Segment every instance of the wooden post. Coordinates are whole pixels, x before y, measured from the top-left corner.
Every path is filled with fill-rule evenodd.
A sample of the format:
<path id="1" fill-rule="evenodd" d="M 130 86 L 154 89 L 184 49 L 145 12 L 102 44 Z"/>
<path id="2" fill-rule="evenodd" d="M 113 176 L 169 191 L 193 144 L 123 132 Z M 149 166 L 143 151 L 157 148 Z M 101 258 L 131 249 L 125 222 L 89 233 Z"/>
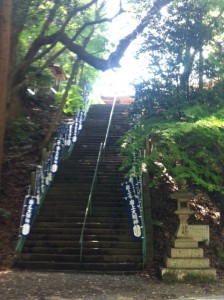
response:
<path id="1" fill-rule="evenodd" d="M 43 148 L 42 153 L 42 162 L 46 160 L 47 156 L 47 149 L 45 148 Z"/>
<path id="2" fill-rule="evenodd" d="M 35 191 L 36 177 L 36 172 L 31 172 L 31 188 L 30 192 L 32 196 L 34 195 Z"/>
<path id="3" fill-rule="evenodd" d="M 47 159 L 47 153 L 48 155 L 47 150 L 46 148 L 43 148 L 42 152 L 42 156 L 41 160 L 43 161 L 41 161 L 43 169 L 45 167 L 45 163 Z"/>
<path id="4" fill-rule="evenodd" d="M 151 199 L 149 189 L 149 184 L 150 184 L 148 172 L 147 170 L 144 170 L 142 174 L 142 178 L 143 188 L 142 186 L 143 192 L 143 207 L 144 217 L 146 245 L 146 263 L 152 261 L 154 255 L 153 234 L 153 228 L 151 212 Z M 150 155 L 152 148 L 151 139 L 150 141 L 147 137 L 146 142 L 146 146 L 144 156 Z"/>

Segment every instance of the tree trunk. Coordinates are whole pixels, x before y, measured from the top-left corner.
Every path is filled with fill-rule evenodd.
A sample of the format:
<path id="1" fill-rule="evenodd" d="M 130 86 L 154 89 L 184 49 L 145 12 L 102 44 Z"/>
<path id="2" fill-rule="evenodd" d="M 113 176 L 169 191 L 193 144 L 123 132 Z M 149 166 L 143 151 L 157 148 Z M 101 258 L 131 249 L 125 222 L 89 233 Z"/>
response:
<path id="1" fill-rule="evenodd" d="M 11 31 L 12 0 L 3 0 L 1 4 L 0 19 L 0 30 L 1 28 L 0 37 L 0 179 L 1 177 L 2 163 L 3 159 L 4 139 L 5 131 L 6 109 L 8 84 L 9 66 L 10 49 Z"/>
<path id="2" fill-rule="evenodd" d="M 10 90 L 8 94 L 7 108 L 6 109 L 7 114 L 7 118 L 16 118 L 20 117 L 24 115 L 24 101 L 26 97 L 26 86 L 19 87 L 22 81 L 23 82 L 25 78 L 25 72 L 28 71 L 24 69 L 21 73 L 21 71 L 15 74 L 14 73 L 14 78 L 9 78 L 9 82 Z"/>
<path id="3" fill-rule="evenodd" d="M 186 97 L 187 98 L 189 98 L 189 82 L 190 76 L 192 72 L 193 64 L 195 56 L 195 50 L 192 55 L 191 52 L 191 47 L 189 46 L 187 46 L 183 61 L 184 69 L 184 70 L 180 77 L 180 89 Z"/>
<path id="4" fill-rule="evenodd" d="M 199 79 L 199 91 L 203 91 L 203 51 L 202 46 L 199 51 L 199 63 L 198 67 Z"/>
<path id="5" fill-rule="evenodd" d="M 73 65 L 72 71 L 69 79 L 64 93 L 60 104 L 57 111 L 54 116 L 51 123 L 48 131 L 40 147 L 40 153 L 42 153 L 42 149 L 47 147 L 51 139 L 53 134 L 56 130 L 65 105 L 67 100 L 68 93 L 73 82 L 73 79 L 75 75 L 78 71 L 80 61 L 78 58 Z"/>

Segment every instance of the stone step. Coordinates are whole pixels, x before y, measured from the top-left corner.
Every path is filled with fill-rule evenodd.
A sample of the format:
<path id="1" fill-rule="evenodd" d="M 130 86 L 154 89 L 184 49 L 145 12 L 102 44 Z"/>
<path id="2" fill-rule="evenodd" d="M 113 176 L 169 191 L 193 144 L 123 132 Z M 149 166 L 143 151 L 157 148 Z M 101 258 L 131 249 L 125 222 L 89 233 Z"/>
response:
<path id="1" fill-rule="evenodd" d="M 98 156 L 99 151 L 99 147 L 96 147 L 92 146 L 92 145 L 87 147 L 86 145 L 81 145 L 76 149 L 74 146 L 75 155 L 82 155 L 84 154 L 94 156 L 92 155 Z M 115 155 L 120 153 L 121 151 L 119 147 L 108 147 L 103 153 L 107 155 L 108 154 L 110 154 Z"/>
<path id="2" fill-rule="evenodd" d="M 49 203 L 41 206 L 41 212 L 45 212 L 49 210 L 54 211 L 59 211 L 57 210 L 64 211 L 69 211 L 73 212 L 74 211 L 79 212 L 83 212 L 86 208 L 87 205 L 79 206 L 75 203 L 72 205 L 68 203 L 67 205 L 64 203 L 53 203 L 53 201 L 51 206 Z M 96 205 L 92 206 L 92 213 L 99 213 L 104 212 L 108 214 L 109 213 L 122 213 L 124 212 L 123 207 L 117 207 L 115 206 L 111 207 L 105 206 L 107 207 L 98 206 L 94 206 Z M 125 209 L 125 213 L 127 212 Z"/>
<path id="3" fill-rule="evenodd" d="M 79 141 L 74 144 L 74 146 L 73 151 L 78 152 L 76 151 L 85 150 L 90 152 L 93 151 L 99 151 L 100 143 L 100 142 L 95 143 L 88 141 L 90 142 L 86 143 L 83 141 L 81 142 Z M 119 143 L 113 140 L 113 144 L 111 143 L 107 148 L 106 147 L 105 151 L 113 152 L 114 151 L 116 152 L 121 149 L 120 148 Z M 100 141 L 103 142 L 105 141 Z"/>
<path id="4" fill-rule="evenodd" d="M 80 196 L 73 196 L 69 195 L 65 196 L 53 196 L 47 195 L 47 197 L 45 198 L 43 203 L 48 202 L 52 202 L 69 203 L 76 203 L 77 205 L 82 204 L 86 206 L 88 197 Z M 123 198 L 118 198 L 114 200 L 113 194 L 112 196 L 110 193 L 110 196 L 106 198 L 105 197 L 101 198 L 96 197 L 93 195 L 92 201 L 92 205 L 101 206 L 99 205 L 106 206 L 113 206 L 113 205 L 117 207 L 120 206 L 126 206 L 126 203 Z M 87 195 L 89 194 L 84 194 Z"/>
<path id="5" fill-rule="evenodd" d="M 90 135 L 87 141 L 86 136 L 84 136 L 81 134 L 80 133 L 76 142 L 75 145 L 84 144 L 96 144 L 100 145 L 101 141 L 103 144 L 105 136 L 103 139 L 100 136 Z M 120 146 L 119 141 L 121 137 L 121 135 L 111 135 L 111 133 L 109 137 L 108 135 L 107 145 L 110 146 L 110 145 L 113 146 L 115 145 Z"/>
<path id="6" fill-rule="evenodd" d="M 72 232 L 78 228 L 82 228 L 83 225 L 83 218 L 75 217 L 45 217 L 39 216 L 37 222 L 35 222 L 32 228 L 32 232 L 44 232 L 55 233 L 53 232 L 60 233 L 74 233 Z M 90 222 L 88 219 L 86 225 L 86 229 L 90 228 L 101 229 L 126 229 L 131 228 L 127 219 L 126 219 L 121 222 L 114 223 L 104 222 L 106 223 L 98 222 Z M 82 221 L 77 221 L 81 219 L 82 219 Z"/>
<path id="7" fill-rule="evenodd" d="M 82 184 L 75 183 L 72 185 L 66 185 L 62 186 L 54 187 L 48 191 L 47 195 L 52 196 L 52 195 L 65 196 L 80 196 L 84 196 L 89 195 L 91 187 L 91 185 L 87 185 L 85 188 Z M 123 198 L 123 195 L 120 187 L 116 187 L 112 185 L 105 186 L 105 185 L 97 189 L 97 186 L 95 189 L 92 194 L 95 197 L 102 197 L 101 199 L 108 196 L 113 195 L 118 197 Z"/>
<path id="8" fill-rule="evenodd" d="M 58 189 L 60 188 L 53 188 L 55 189 L 50 189 L 47 194 L 47 196 L 71 196 L 84 198 L 82 197 L 88 197 L 90 192 L 90 188 L 85 188 L 87 189 L 81 188 L 76 189 L 78 190 L 74 190 L 74 188 L 70 188 L 62 189 L 64 188 Z M 94 193 L 94 197 L 98 197 L 105 198 L 109 197 L 113 194 L 114 197 L 120 197 L 119 200 L 124 198 L 120 190 L 114 190 L 112 186 L 110 189 L 106 189 L 98 190 L 95 192 Z"/>
<path id="9" fill-rule="evenodd" d="M 41 212 L 40 212 L 42 216 L 50 217 L 54 216 L 59 217 L 59 216 L 64 217 L 69 217 L 67 216 L 74 217 L 83 217 L 84 219 L 85 211 L 85 210 L 82 211 L 70 210 L 62 209 L 60 210 L 51 211 L 47 210 L 41 210 Z M 113 212 L 99 211 L 101 212 L 92 211 L 91 217 L 93 218 L 97 218 L 102 219 L 100 218 L 107 217 L 114 218 L 115 221 L 119 219 L 120 218 L 124 218 L 127 216 L 127 212 Z"/>
<path id="10" fill-rule="evenodd" d="M 87 205 L 87 201 L 82 203 L 77 201 L 69 202 L 57 202 L 57 203 L 53 201 L 52 202 L 48 202 L 46 201 L 42 204 L 41 208 L 41 212 L 45 212 L 50 210 L 53 211 L 59 211 L 57 210 L 64 211 L 72 211 L 82 212 L 86 209 Z"/>
<path id="11" fill-rule="evenodd" d="M 110 112 L 112 111 L 105 112 L 101 113 L 103 112 L 89 111 L 91 112 L 88 112 L 88 116 L 85 120 L 85 122 L 88 122 L 92 120 L 96 122 L 97 119 L 97 121 L 99 120 L 100 122 L 108 124 L 109 120 Z M 129 122 L 128 116 L 128 112 L 127 111 L 115 110 L 114 111 L 112 118 L 112 123 L 115 123 L 115 121 L 118 121 L 118 123 L 127 122 L 125 123 Z"/>
<path id="12" fill-rule="evenodd" d="M 85 165 L 81 162 L 77 162 L 75 165 L 72 161 L 70 165 L 65 167 L 61 167 L 61 168 L 58 173 L 56 173 L 55 178 L 56 180 L 59 175 L 63 175 L 65 172 L 65 175 L 70 175 L 74 174 L 75 175 L 81 173 L 82 176 L 84 172 L 85 173 L 87 173 L 85 175 L 93 176 L 96 166 L 95 160 L 92 165 L 88 164 L 89 165 Z M 115 162 L 113 165 L 103 166 L 102 161 L 98 167 L 98 176 L 106 176 L 118 174 L 116 175 L 123 178 L 126 173 L 126 171 L 122 170 L 120 170 L 121 164 L 122 163 L 118 162 L 117 166 Z"/>
<path id="13" fill-rule="evenodd" d="M 86 272 L 101 273 L 122 274 L 127 274 L 136 273 L 143 270 L 143 266 L 142 263 L 126 263 L 128 262 L 122 263 L 74 263 L 56 262 L 58 263 L 49 262 L 37 261 L 39 262 L 33 261 L 29 261 L 25 262 L 20 262 L 22 263 L 17 262 L 16 267 L 23 268 L 21 269 L 40 270 L 49 270 L 82 272 Z"/>
<path id="14" fill-rule="evenodd" d="M 84 211 L 70 211 L 63 209 L 64 210 L 59 211 L 61 210 L 54 211 L 50 211 L 46 210 L 48 211 L 41 210 L 40 213 L 42 217 L 61 217 L 59 216 L 64 217 L 80 217 L 84 219 L 85 211 L 85 209 L 82 210 Z"/>
<path id="15" fill-rule="evenodd" d="M 174 242 L 174 248 L 188 248 L 186 249 L 193 248 L 197 248 L 198 246 L 198 242 L 194 240 L 189 238 L 190 239 L 178 238 L 180 239 L 176 239 Z"/>
<path id="16" fill-rule="evenodd" d="M 88 114 L 88 118 L 85 119 L 85 123 L 93 122 L 94 123 L 96 122 L 96 118 L 97 118 L 97 122 L 104 123 L 107 125 L 108 125 L 108 115 L 107 113 L 104 117 L 102 114 L 97 116 L 97 114 L 95 113 L 90 113 L 92 114 Z M 114 123 L 113 121 L 117 120 L 116 124 L 127 124 L 129 120 L 128 121 L 127 114 L 128 113 L 125 113 L 121 115 L 121 113 L 114 111 L 114 114 L 112 119 L 112 123 Z"/>
<path id="17" fill-rule="evenodd" d="M 105 111 L 101 111 L 101 110 L 99 111 L 89 111 L 87 116 L 88 116 L 85 120 L 85 122 L 92 119 L 96 121 L 96 119 L 105 120 L 108 124 L 109 117 L 111 110 Z M 112 121 L 116 120 L 121 121 L 123 118 L 125 121 L 129 121 L 127 120 L 128 115 L 128 111 L 124 110 L 125 111 L 119 110 L 114 110 L 114 115 L 113 113 Z"/>
<path id="18" fill-rule="evenodd" d="M 96 165 L 96 158 L 94 157 L 90 157 L 87 159 L 80 158 L 74 159 L 71 156 L 70 159 L 61 161 L 59 165 L 62 170 L 67 169 L 65 170 L 70 169 L 75 167 L 88 166 L 90 165 L 92 167 Z M 121 157 L 121 159 L 117 157 L 114 159 L 109 158 L 106 160 L 101 161 L 100 165 L 100 169 L 109 169 L 120 168 L 121 164 L 123 160 Z M 59 171 L 60 172 L 61 172 L 60 168 Z"/>
<path id="19" fill-rule="evenodd" d="M 129 232 L 122 235 L 120 234 L 112 235 L 108 235 L 101 233 L 98 229 L 98 234 L 91 234 L 85 233 L 84 237 L 84 241 L 91 241 L 98 242 L 102 241 L 123 242 L 132 242 L 133 239 Z M 81 234 L 81 230 L 80 233 L 76 235 L 62 234 L 64 235 L 50 234 L 38 234 L 32 233 L 29 238 L 29 241 L 35 241 L 33 242 L 44 241 L 79 241 Z"/>
<path id="20" fill-rule="evenodd" d="M 83 134 L 83 132 L 87 131 L 88 128 L 88 132 L 90 132 L 89 128 L 91 127 L 91 131 L 96 129 L 100 131 L 107 131 L 108 123 L 109 120 L 108 119 L 104 119 L 100 117 L 96 120 L 95 117 L 97 117 L 93 115 L 91 118 L 87 118 L 83 124 L 83 126 L 82 131 L 78 134 Z M 109 132 L 114 130 L 122 131 L 128 127 L 130 128 L 129 121 L 124 118 L 123 121 L 120 118 L 119 120 L 118 116 L 113 118 L 111 124 Z"/>
<path id="21" fill-rule="evenodd" d="M 161 275 L 163 280 L 169 282 L 169 281 L 173 283 L 174 281 L 181 282 L 192 282 L 193 280 L 193 283 L 202 282 L 208 283 L 216 280 L 216 270 L 212 268 L 201 268 L 203 269 L 197 268 L 192 269 L 184 268 L 176 269 L 162 268 L 161 271 Z"/>
<path id="22" fill-rule="evenodd" d="M 76 184 L 77 185 L 61 187 L 55 187 L 48 190 L 47 196 L 64 197 L 74 197 L 74 199 L 80 197 L 83 199 L 88 199 L 88 197 L 90 193 L 90 186 L 84 187 L 80 185 Z M 97 197 L 101 199 L 105 198 L 107 199 L 113 196 L 116 197 L 119 201 L 123 199 L 123 195 L 121 189 L 117 188 L 113 188 L 113 186 L 110 187 L 98 190 L 100 189 L 95 188 L 96 191 L 93 191 L 92 196 L 95 200 Z"/>
<path id="23" fill-rule="evenodd" d="M 169 257 L 170 255 L 173 258 L 202 258 L 204 254 L 203 253 L 203 249 L 201 248 L 193 248 L 189 249 L 185 248 L 171 248 Z"/>
<path id="24" fill-rule="evenodd" d="M 52 197 L 50 201 L 49 198 L 44 200 L 44 202 L 42 205 L 41 210 L 43 206 L 44 207 L 50 207 L 55 206 L 59 207 L 63 205 L 63 206 L 67 207 L 70 206 L 73 208 L 74 206 L 77 207 L 77 211 L 79 206 L 80 208 L 80 210 L 86 209 L 87 203 L 87 198 L 85 201 L 71 198 L 70 200 L 65 200 L 59 199 L 61 200 L 57 201 Z M 107 210 L 113 211 L 113 207 L 116 210 L 120 209 L 124 209 L 124 207 L 126 211 L 126 204 L 123 200 L 121 201 L 107 201 L 107 199 L 94 199 L 93 197 L 92 206 L 92 210 L 95 210 L 96 208 L 96 211 L 104 208 Z"/>
<path id="25" fill-rule="evenodd" d="M 141 263 L 142 259 L 141 255 L 135 255 L 137 254 L 131 255 L 96 255 L 90 254 L 92 255 L 83 255 L 82 260 L 83 263 L 95 263 L 99 262 L 102 263 L 129 263 L 127 262 L 134 263 Z M 64 255 L 56 254 L 40 254 L 32 253 L 34 254 L 27 253 L 23 253 L 25 254 L 21 254 L 21 257 L 24 262 L 27 261 L 40 261 L 45 262 L 43 261 L 50 262 L 68 262 L 72 263 L 81 261 L 80 260 L 80 255 L 74 255 L 68 254 Z"/>
<path id="26" fill-rule="evenodd" d="M 32 234 L 35 235 L 44 235 L 44 239 L 47 236 L 56 236 L 61 234 L 62 235 L 62 239 L 66 239 L 69 240 L 70 236 L 79 235 L 80 235 L 82 226 L 81 226 L 77 228 L 70 228 L 69 230 L 66 228 L 51 228 L 51 230 L 44 228 L 32 228 Z M 130 235 L 130 228 L 117 228 L 119 229 L 113 228 L 103 228 L 105 227 L 97 228 L 89 226 L 85 228 L 85 235 L 97 235 L 95 236 L 102 235 L 123 235 L 125 236 Z M 39 236 L 38 239 L 40 238 Z"/>
<path id="27" fill-rule="evenodd" d="M 77 155 L 75 151 L 74 154 L 71 155 L 69 161 L 71 164 L 75 165 L 75 163 L 81 161 L 85 160 L 87 161 L 92 158 L 93 160 L 94 158 L 96 162 L 97 155 L 98 157 L 98 152 L 94 154 L 88 154 L 84 153 L 82 154 L 80 153 L 78 154 Z M 105 152 L 104 159 L 104 160 L 108 160 L 107 159 L 112 162 L 116 162 L 121 163 L 124 161 L 125 157 L 126 156 L 118 156 L 114 154 L 106 153 Z"/>
<path id="28" fill-rule="evenodd" d="M 74 228 L 78 222 L 83 222 L 84 219 L 83 216 L 72 217 L 66 216 L 56 216 L 58 217 L 52 216 L 43 216 L 39 215 L 37 219 L 35 221 L 33 226 L 50 228 L 51 227 L 60 227 L 64 228 L 69 227 Z M 123 218 L 115 217 L 117 218 L 105 216 L 103 217 L 98 217 L 97 220 L 93 216 L 89 216 L 87 220 L 87 227 L 89 222 L 89 224 L 97 223 L 102 224 L 100 223 L 106 224 L 110 227 L 112 223 L 116 228 L 117 224 L 122 224 L 129 223 L 129 219 L 127 215 L 125 218 Z M 53 222 L 51 218 L 55 218 L 56 219 L 61 217 L 61 221 L 62 220 L 70 218 L 71 222 Z M 47 220 L 51 220 L 52 221 L 47 221 Z"/>
<path id="29" fill-rule="evenodd" d="M 129 241 L 125 242 L 109 241 L 85 241 L 85 247 L 88 248 L 102 248 L 131 249 L 140 249 L 141 245 L 138 241 L 133 241 L 129 242 Z M 56 241 L 48 241 L 50 240 L 38 241 L 26 240 L 25 245 L 25 247 L 39 247 L 60 248 L 64 247 L 73 248 L 80 248 L 80 242 L 78 241 L 60 241 L 62 240 Z"/>
<path id="30" fill-rule="evenodd" d="M 84 244 L 83 253 L 83 255 L 134 255 L 138 255 L 138 256 L 142 254 L 142 250 L 140 249 L 129 249 L 113 248 L 86 248 Z M 78 248 L 65 248 L 67 247 L 57 248 L 37 247 L 31 247 L 33 248 L 28 247 L 24 247 L 24 253 L 33 253 L 46 254 L 44 253 L 53 254 L 65 254 L 76 255 L 80 255 L 80 247 Z"/>
<path id="31" fill-rule="evenodd" d="M 104 142 L 106 136 L 107 130 L 106 126 L 98 127 L 93 127 L 91 131 L 86 127 L 84 126 L 81 133 L 78 134 L 77 142 L 79 139 L 79 137 L 87 138 L 93 136 L 93 134 L 96 138 L 96 141 L 99 141 Z M 121 137 L 130 129 L 129 124 L 128 126 L 124 126 L 121 128 L 111 128 L 108 135 L 108 139 L 111 137 Z M 89 126 L 91 126 L 90 124 Z"/>
<path id="32" fill-rule="evenodd" d="M 55 182 L 58 181 L 56 182 L 60 181 L 63 185 L 64 184 L 67 182 L 69 184 L 78 183 L 80 184 L 85 183 L 92 184 L 94 174 L 92 172 L 92 176 L 91 176 L 88 171 L 88 175 L 84 174 L 82 169 L 82 171 L 80 173 L 76 172 L 76 174 L 71 172 L 70 174 L 66 173 L 62 174 L 61 176 L 57 176 L 56 180 L 55 178 Z M 98 174 L 97 180 L 97 184 L 104 184 L 113 182 L 113 184 L 117 186 L 121 186 L 121 184 L 124 180 L 124 178 L 120 178 L 114 174 L 114 178 L 109 178 L 111 177 L 107 175 L 105 176 L 99 176 Z"/>
<path id="33" fill-rule="evenodd" d="M 168 269 L 170 268 L 173 269 L 201 269 L 205 268 L 205 269 L 209 268 L 209 259 L 207 258 L 166 258 L 166 262 L 165 264 Z"/>
<path id="34" fill-rule="evenodd" d="M 64 178 L 70 179 L 69 178 L 78 180 L 80 177 L 83 182 L 84 182 L 85 178 L 88 180 L 93 178 L 95 170 L 95 166 L 82 168 L 78 166 L 76 166 L 76 167 L 68 169 L 64 169 L 63 172 L 57 172 L 55 177 L 54 182 L 59 181 Z M 125 171 L 120 172 L 118 168 L 114 167 L 104 168 L 100 165 L 98 171 L 97 175 L 97 179 L 103 181 L 107 180 L 110 182 L 115 182 L 120 184 L 120 183 L 125 181 L 125 177 L 126 173 Z"/>
<path id="35" fill-rule="evenodd" d="M 103 121 L 99 119 L 97 122 L 94 120 L 91 121 L 91 120 L 86 121 L 83 127 L 82 132 L 82 136 L 90 134 L 89 127 L 92 127 L 91 133 L 92 132 L 94 131 L 94 134 L 99 135 L 105 136 L 107 131 L 108 122 Z M 114 136 L 118 136 L 124 134 L 130 127 L 128 123 L 126 121 L 122 123 L 118 120 L 116 121 L 120 123 L 115 124 L 116 120 L 114 118 L 114 123 L 112 123 L 110 128 L 109 131 L 109 135 Z"/>
<path id="36" fill-rule="evenodd" d="M 55 182 L 51 185 L 51 189 L 54 190 L 68 189 L 73 190 L 78 187 L 80 191 L 81 190 L 85 190 L 84 191 L 90 187 L 92 185 L 88 182 L 82 182 L 81 184 L 79 183 L 76 184 L 76 180 L 69 182 L 64 182 L 58 181 L 60 182 Z M 108 189 L 109 190 L 113 189 L 113 191 L 121 191 L 121 186 L 120 182 L 116 182 L 116 183 L 108 181 L 107 181 L 102 184 L 99 184 L 99 188 L 96 188 L 97 191 L 103 191 Z"/>

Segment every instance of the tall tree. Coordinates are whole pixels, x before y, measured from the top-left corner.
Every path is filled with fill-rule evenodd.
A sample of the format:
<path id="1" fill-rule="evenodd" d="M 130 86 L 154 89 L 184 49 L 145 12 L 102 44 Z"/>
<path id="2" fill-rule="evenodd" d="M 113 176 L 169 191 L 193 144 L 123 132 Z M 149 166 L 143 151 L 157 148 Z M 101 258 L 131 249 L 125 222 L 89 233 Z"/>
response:
<path id="1" fill-rule="evenodd" d="M 101 30 L 103 24 L 110 22 L 119 15 L 124 12 L 121 0 L 117 12 L 114 16 L 109 18 L 105 16 L 106 0 L 59 0 L 55 1 L 25 0 L 21 2 L 20 0 L 10 0 L 8 5 L 13 3 L 13 18 L 11 42 L 11 51 L 5 50 L 10 57 L 10 74 L 8 82 L 5 86 L 7 89 L 7 115 L 10 117 L 16 117 L 22 113 L 22 109 L 25 104 L 27 84 L 32 69 L 32 76 L 41 72 L 48 67 L 49 64 L 62 57 L 65 53 L 69 52 L 75 54 L 75 58 L 88 64 L 96 69 L 104 71 L 111 68 L 116 68 L 120 66 L 119 61 L 130 44 L 152 21 L 155 15 L 159 14 L 161 8 L 173 0 L 158 0 L 150 2 L 146 12 L 139 19 L 139 23 L 133 31 L 128 34 L 117 43 L 115 50 L 110 53 L 106 50 L 105 30 Z M 92 39 L 96 39 L 104 37 L 104 46 L 100 46 L 103 51 L 92 52 L 90 47 Z M 95 28 L 95 34 L 90 41 L 87 48 L 84 46 L 84 42 L 92 28 Z M 0 45 L 6 45 L 6 40 L 2 32 L 1 39 L 5 41 Z M 2 121 L 4 124 L 5 118 L 5 113 Z M 3 147 L 3 141 L 1 140 L 1 147 Z M 2 20 L 8 15 L 4 13 L 4 17 Z"/>
<path id="2" fill-rule="evenodd" d="M 223 31 L 222 20 L 222 7 L 221 2 L 207 0 L 205 1 L 181 0 L 170 5 L 165 13 L 162 12 L 160 18 L 155 19 L 157 29 L 155 32 L 155 27 L 148 27 L 145 37 L 145 41 L 141 51 L 149 53 L 150 67 L 156 75 L 161 81 L 167 81 L 177 85 L 184 96 L 188 97 L 190 85 L 197 84 L 202 90 L 203 86 L 204 64 L 204 58 L 206 47 L 208 53 L 208 45 L 212 45 L 217 34 Z"/>
<path id="3" fill-rule="evenodd" d="M 159 0 L 155 1 L 153 6 L 150 7 L 147 13 L 142 19 L 139 24 L 132 32 L 122 39 L 121 39 L 116 48 L 106 59 L 99 55 L 91 53 L 83 47 L 82 43 L 89 29 L 111 21 L 118 15 L 124 12 L 121 5 L 117 13 L 111 18 L 105 18 L 102 6 L 105 7 L 106 1 L 99 1 L 95 0 L 87 1 L 73 1 L 65 2 L 61 0 L 55 1 L 48 1 L 44 7 L 38 0 L 27 3 L 26 1 L 25 10 L 29 12 L 24 14 L 26 26 L 16 26 L 22 30 L 17 30 L 14 35 L 13 42 L 18 44 L 13 45 L 13 49 L 19 49 L 18 43 L 29 25 L 30 26 L 26 40 L 30 41 L 25 50 L 17 55 L 17 60 L 12 67 L 13 72 L 10 77 L 11 89 L 12 93 L 9 104 L 8 110 L 11 115 L 19 112 L 21 97 L 26 81 L 26 77 L 30 67 L 35 64 L 39 65 L 42 59 L 51 56 L 52 51 L 59 45 L 63 45 L 62 48 L 67 49 L 77 55 L 79 59 L 84 61 L 99 70 L 104 71 L 111 68 L 119 67 L 119 62 L 125 51 L 133 40 L 143 31 L 155 14 L 157 14 L 164 5 L 168 4 L 172 0 Z M 20 1 L 15 1 L 14 12 L 20 11 Z M 40 11 L 40 20 L 37 26 L 33 19 L 37 18 L 36 11 Z M 97 20 L 91 12 L 95 10 L 95 6 L 99 12 Z M 59 53 L 61 55 L 63 51 Z"/>
<path id="4" fill-rule="evenodd" d="M 0 35 L 0 179 L 1 177 L 1 164 L 3 153 L 3 145 L 5 130 L 5 116 L 7 96 L 7 87 L 8 83 L 9 65 L 10 48 L 11 32 L 11 24 L 12 4 L 12 0 L 2 0 L 0 3 L 0 30 L 1 28 Z"/>

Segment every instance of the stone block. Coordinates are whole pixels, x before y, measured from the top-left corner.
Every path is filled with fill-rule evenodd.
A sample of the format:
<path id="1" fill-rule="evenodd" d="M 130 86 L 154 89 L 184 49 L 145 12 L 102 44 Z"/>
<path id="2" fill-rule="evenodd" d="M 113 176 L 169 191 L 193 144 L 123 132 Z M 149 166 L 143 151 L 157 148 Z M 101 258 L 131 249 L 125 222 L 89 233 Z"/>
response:
<path id="1" fill-rule="evenodd" d="M 202 258 L 203 256 L 203 249 L 201 248 L 172 248 L 170 251 L 170 256 L 173 258 Z"/>
<path id="2" fill-rule="evenodd" d="M 200 269 L 209 268 L 209 259 L 207 258 L 166 258 L 166 264 L 165 264 L 167 268 L 180 269 Z"/>
<path id="3" fill-rule="evenodd" d="M 174 242 L 174 247 L 177 248 L 197 248 L 198 246 L 198 242 L 190 238 L 178 238 L 180 239 L 176 239 Z"/>
<path id="4" fill-rule="evenodd" d="M 180 281 L 193 282 L 208 282 L 215 281 L 216 279 L 216 270 L 212 268 L 202 269 L 174 269 L 162 268 L 161 271 L 161 275 L 163 280 L 170 281 L 175 281 L 182 282 Z"/>
<path id="5" fill-rule="evenodd" d="M 193 239 L 198 242 L 202 242 L 205 241 L 206 245 L 209 245 L 210 239 L 209 229 L 209 225 L 188 225 L 188 235 Z"/>

